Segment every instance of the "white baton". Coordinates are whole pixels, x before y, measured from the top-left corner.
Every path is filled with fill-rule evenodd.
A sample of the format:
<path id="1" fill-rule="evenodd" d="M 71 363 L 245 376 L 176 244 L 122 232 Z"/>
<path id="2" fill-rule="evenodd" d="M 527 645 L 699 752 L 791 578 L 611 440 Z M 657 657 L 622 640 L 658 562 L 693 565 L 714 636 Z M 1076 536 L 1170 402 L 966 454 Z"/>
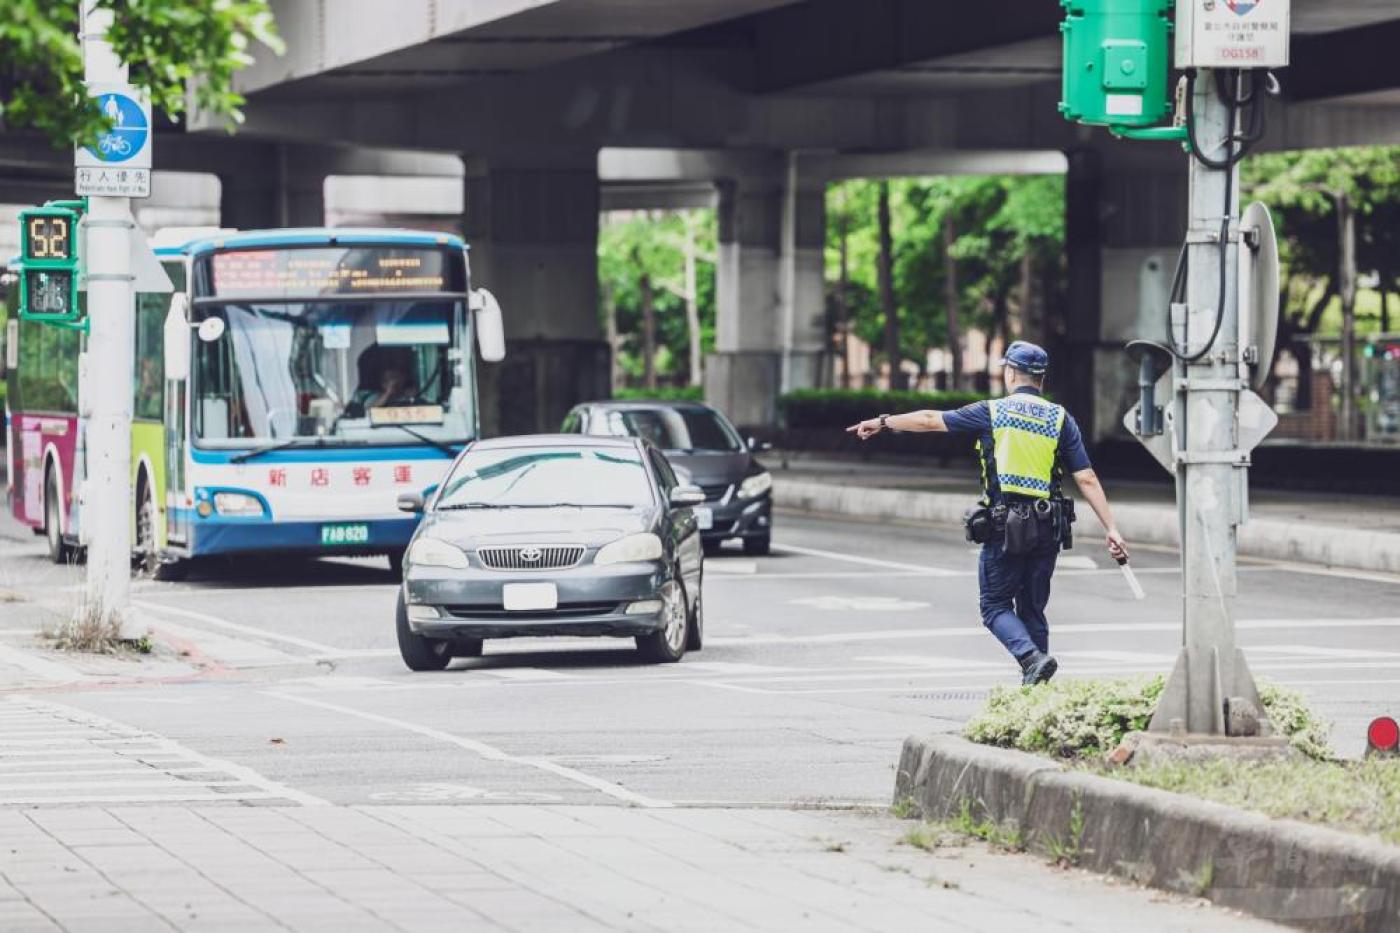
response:
<path id="1" fill-rule="evenodd" d="M 1145 594 L 1128 562 L 1128 559 L 1125 557 L 1116 559 L 1125 580 L 1136 600 L 1145 600 Z"/>

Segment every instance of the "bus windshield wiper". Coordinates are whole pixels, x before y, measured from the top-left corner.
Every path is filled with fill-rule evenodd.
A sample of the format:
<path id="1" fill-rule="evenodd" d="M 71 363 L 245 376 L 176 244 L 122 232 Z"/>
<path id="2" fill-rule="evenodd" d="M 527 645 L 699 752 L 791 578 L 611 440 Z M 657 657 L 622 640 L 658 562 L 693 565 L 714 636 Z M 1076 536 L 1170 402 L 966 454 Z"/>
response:
<path id="1" fill-rule="evenodd" d="M 447 442 L 440 441 L 402 424 L 391 423 L 378 425 L 374 427 L 396 427 L 423 443 L 433 447 L 451 457 L 455 458 L 460 451 Z M 472 438 L 467 438 L 462 444 L 469 443 Z"/>
<path id="2" fill-rule="evenodd" d="M 276 442 L 237 454 L 229 458 L 231 463 L 243 463 L 256 457 L 282 450 L 303 446 L 325 446 L 323 441 L 318 438 L 293 437 L 284 441 Z M 308 441 L 313 442 L 308 445 Z"/>

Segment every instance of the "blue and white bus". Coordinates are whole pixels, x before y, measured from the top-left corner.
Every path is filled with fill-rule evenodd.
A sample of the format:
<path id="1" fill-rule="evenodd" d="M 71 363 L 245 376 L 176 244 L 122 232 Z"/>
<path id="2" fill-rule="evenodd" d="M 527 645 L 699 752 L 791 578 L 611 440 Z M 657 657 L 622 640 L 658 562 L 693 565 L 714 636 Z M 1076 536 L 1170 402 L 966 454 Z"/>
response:
<path id="1" fill-rule="evenodd" d="M 471 288 L 467 248 L 457 236 L 386 229 L 289 229 L 208 234 L 174 245 L 157 241 L 157 253 L 177 287 L 164 319 L 160 352 L 138 337 L 136 387 L 138 406 L 160 396 L 162 443 L 138 446 L 134 462 L 136 546 L 159 576 L 177 577 L 191 557 L 281 551 L 325 555 L 386 555 L 397 572 L 417 519 L 396 509 L 398 494 L 432 490 L 462 446 L 480 433 L 474 343 L 488 362 L 504 357 L 501 309 L 489 292 Z"/>

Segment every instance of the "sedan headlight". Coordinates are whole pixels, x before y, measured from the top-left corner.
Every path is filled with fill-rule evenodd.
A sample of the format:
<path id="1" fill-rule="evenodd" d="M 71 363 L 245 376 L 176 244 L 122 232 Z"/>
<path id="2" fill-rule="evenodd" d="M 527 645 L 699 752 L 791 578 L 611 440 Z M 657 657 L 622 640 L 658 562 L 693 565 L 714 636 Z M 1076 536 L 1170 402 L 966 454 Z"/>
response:
<path id="1" fill-rule="evenodd" d="M 265 512 L 261 501 L 255 496 L 234 492 L 219 492 L 214 494 L 213 499 L 216 511 L 223 515 L 261 515 Z"/>
<path id="2" fill-rule="evenodd" d="M 740 485 L 738 492 L 739 497 L 747 499 L 756 498 L 772 489 L 772 478 L 770 473 L 763 472 L 746 478 Z"/>
<path id="3" fill-rule="evenodd" d="M 412 566 L 429 566 L 453 569 L 466 569 L 470 564 L 464 551 L 440 539 L 431 537 L 420 537 L 411 544 L 406 556 L 407 563 Z"/>
<path id="4" fill-rule="evenodd" d="M 619 563 L 649 561 L 659 560 L 663 553 L 662 542 L 656 534 L 643 533 L 628 536 L 615 541 L 601 548 L 594 558 L 594 565 L 606 565 Z"/>

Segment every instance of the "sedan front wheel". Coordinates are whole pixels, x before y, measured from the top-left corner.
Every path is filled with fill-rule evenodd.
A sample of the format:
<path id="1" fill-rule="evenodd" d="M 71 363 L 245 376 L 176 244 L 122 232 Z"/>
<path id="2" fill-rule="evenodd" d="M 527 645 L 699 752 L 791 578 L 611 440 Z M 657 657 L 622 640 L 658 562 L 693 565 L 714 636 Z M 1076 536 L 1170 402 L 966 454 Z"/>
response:
<path id="1" fill-rule="evenodd" d="M 427 638 L 412 631 L 409 626 L 404 598 L 400 591 L 396 609 L 396 632 L 398 645 L 402 659 L 408 668 L 413 671 L 439 671 L 445 669 L 453 657 L 451 643 L 445 640 Z"/>
<path id="2" fill-rule="evenodd" d="M 682 583 L 673 580 L 664 585 L 661 592 L 663 607 L 661 615 L 664 627 L 652 633 L 636 637 L 637 647 L 648 660 L 658 663 L 673 663 L 680 660 L 686 652 L 688 629 L 688 610 L 686 597 Z"/>

